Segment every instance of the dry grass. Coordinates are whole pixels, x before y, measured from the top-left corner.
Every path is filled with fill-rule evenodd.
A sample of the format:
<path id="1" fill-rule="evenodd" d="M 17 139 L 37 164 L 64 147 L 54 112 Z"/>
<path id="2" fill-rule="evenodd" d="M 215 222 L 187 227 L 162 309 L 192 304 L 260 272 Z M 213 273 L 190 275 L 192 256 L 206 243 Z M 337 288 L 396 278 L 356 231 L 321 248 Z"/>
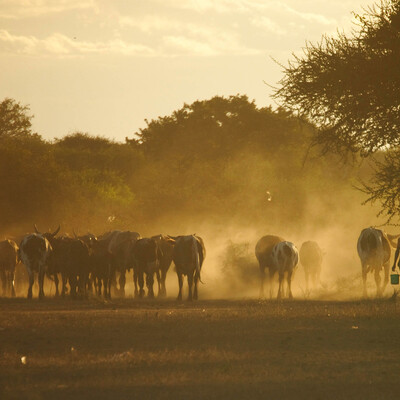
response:
<path id="1" fill-rule="evenodd" d="M 398 399 L 399 392 L 400 344 L 400 305 L 388 300 L 341 302 L 315 301 L 223 301 L 211 300 L 180 304 L 172 300 L 156 301 L 115 300 L 109 303 L 93 300 L 84 302 L 53 299 L 29 302 L 24 299 L 0 299 L 0 399 L 129 398 L 154 399 L 241 399 L 271 398 L 276 399 L 328 399 L 332 398 L 373 399 Z M 27 357 L 25 366 L 21 361 L 22 356 Z"/>

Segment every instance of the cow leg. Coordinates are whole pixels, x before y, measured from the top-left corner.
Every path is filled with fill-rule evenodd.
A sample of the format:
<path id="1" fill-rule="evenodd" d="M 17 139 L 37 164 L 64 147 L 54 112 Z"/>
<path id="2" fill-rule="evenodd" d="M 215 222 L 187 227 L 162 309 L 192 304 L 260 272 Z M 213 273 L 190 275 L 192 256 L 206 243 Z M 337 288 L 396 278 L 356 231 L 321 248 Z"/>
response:
<path id="1" fill-rule="evenodd" d="M 380 297 L 382 295 L 381 284 L 380 269 L 376 268 L 375 269 L 374 274 L 377 290 L 377 297 Z"/>
<path id="2" fill-rule="evenodd" d="M 292 273 L 294 272 L 290 271 L 289 271 L 287 275 L 287 280 L 288 294 L 288 298 L 290 299 L 294 298 L 293 297 L 292 293 L 291 288 Z"/>
<path id="3" fill-rule="evenodd" d="M 62 284 L 61 296 L 64 297 L 66 293 L 67 288 L 66 290 L 67 278 L 66 276 L 64 273 L 61 274 Z"/>
<path id="4" fill-rule="evenodd" d="M 271 268 L 270 267 L 268 277 L 269 293 L 270 301 L 273 297 L 274 281 L 275 271 Z"/>
<path id="5" fill-rule="evenodd" d="M 156 276 L 158 287 L 158 297 L 162 297 L 161 288 L 161 280 L 160 271 L 159 268 L 156 272 Z"/>
<path id="6" fill-rule="evenodd" d="M 154 274 L 152 273 L 148 273 L 150 274 L 146 274 L 146 284 L 148 291 L 148 297 L 150 298 L 154 298 L 154 293 L 153 289 L 154 281 Z"/>
<path id="7" fill-rule="evenodd" d="M 0 273 L 0 277 L 2 281 L 2 292 L 3 296 L 6 296 L 7 286 L 7 278 L 5 270 L 1 270 Z"/>
<path id="8" fill-rule="evenodd" d="M 177 272 L 179 288 L 179 291 L 177 299 L 179 301 L 183 300 L 182 299 L 182 291 L 183 281 L 183 277 L 181 273 L 179 272 Z"/>
<path id="9" fill-rule="evenodd" d="M 44 283 L 44 279 L 45 273 L 44 266 L 40 266 L 39 269 L 38 277 L 39 285 L 39 299 L 43 299 L 45 297 L 44 292 L 44 287 L 43 289 Z"/>
<path id="10" fill-rule="evenodd" d="M 29 285 L 27 297 L 28 299 L 32 299 L 32 287 L 34 283 L 34 274 L 32 270 L 28 267 L 27 266 L 27 270 L 29 279 Z"/>
<path id="11" fill-rule="evenodd" d="M 77 280 L 75 275 L 69 277 L 70 293 L 70 297 L 75 298 L 76 298 Z"/>
<path id="12" fill-rule="evenodd" d="M 138 274 L 138 278 L 139 294 L 139 298 L 143 298 L 144 294 L 145 294 L 144 289 L 144 274 L 141 270 Z"/>
<path id="13" fill-rule="evenodd" d="M 198 278 L 199 277 L 195 276 L 194 281 L 194 289 L 193 298 L 194 300 L 198 300 L 198 287 L 197 289 L 198 282 Z"/>
<path id="14" fill-rule="evenodd" d="M 134 297 L 137 298 L 138 298 L 139 294 L 138 287 L 138 275 L 137 268 L 134 267 L 133 269 L 133 273 L 134 289 Z"/>
<path id="15" fill-rule="evenodd" d="M 283 286 L 284 274 L 280 272 L 279 273 L 279 285 L 277 297 L 279 299 L 281 299 L 283 294 L 282 291 L 283 293 Z"/>
<path id="16" fill-rule="evenodd" d="M 390 262 L 389 264 L 389 262 L 385 264 L 384 265 L 384 278 L 382 286 L 382 296 L 387 286 L 389 282 Z"/>
<path id="17" fill-rule="evenodd" d="M 310 278 L 308 268 L 304 268 L 305 276 L 306 292 L 307 297 L 309 294 L 309 280 Z"/>
<path id="18" fill-rule="evenodd" d="M 162 269 L 161 272 L 161 293 L 162 297 L 166 297 L 167 294 L 166 289 L 166 281 L 167 269 Z"/>
<path id="19" fill-rule="evenodd" d="M 11 297 L 16 297 L 15 286 L 15 269 L 14 271 L 10 271 L 9 276 L 11 287 Z"/>
<path id="20" fill-rule="evenodd" d="M 125 296 L 125 292 L 126 276 L 126 272 L 127 271 L 123 270 L 120 272 L 119 281 L 119 287 L 120 287 L 119 291 L 121 296 L 123 297 Z"/>
<path id="21" fill-rule="evenodd" d="M 259 297 L 260 299 L 264 298 L 264 290 L 265 272 L 265 267 L 261 267 L 261 264 L 260 266 L 260 288 Z"/>
<path id="22" fill-rule="evenodd" d="M 187 276 L 188 286 L 188 296 L 187 300 L 190 301 L 194 300 L 193 299 L 192 294 L 193 278 L 193 274 L 189 273 Z"/>
<path id="23" fill-rule="evenodd" d="M 362 272 L 363 290 L 363 297 L 366 298 L 367 298 L 366 280 L 367 280 L 367 265 L 362 263 Z"/>
<path id="24" fill-rule="evenodd" d="M 58 274 L 56 273 L 54 273 L 53 278 L 54 276 L 55 292 L 55 297 L 58 297 L 59 295 L 59 281 Z"/>

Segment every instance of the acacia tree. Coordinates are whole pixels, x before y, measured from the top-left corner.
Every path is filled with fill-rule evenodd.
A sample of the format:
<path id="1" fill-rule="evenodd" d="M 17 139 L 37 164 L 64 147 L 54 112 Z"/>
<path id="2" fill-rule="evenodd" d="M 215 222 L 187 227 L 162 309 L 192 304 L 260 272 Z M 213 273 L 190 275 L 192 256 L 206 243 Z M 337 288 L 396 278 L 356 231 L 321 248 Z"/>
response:
<path id="1" fill-rule="evenodd" d="M 284 75 L 274 93 L 274 97 L 285 108 L 314 123 L 318 128 L 313 139 L 314 144 L 322 146 L 323 152 L 331 151 L 344 155 L 351 153 L 366 157 L 382 149 L 387 155 L 384 162 L 376 164 L 376 176 L 372 183 L 363 187 L 369 197 L 367 201 L 381 200 L 383 210 L 390 218 L 396 214 L 400 216 L 400 186 L 392 187 L 394 182 L 400 174 L 400 164 L 395 161 L 400 151 L 400 0 L 383 0 L 366 9 L 362 15 L 355 14 L 357 27 L 348 35 L 341 33 L 334 37 L 325 36 L 318 44 L 307 43 L 302 56 L 295 56 L 284 69 Z M 396 151 L 396 157 L 389 153 Z M 388 191 L 391 197 L 387 199 Z"/>

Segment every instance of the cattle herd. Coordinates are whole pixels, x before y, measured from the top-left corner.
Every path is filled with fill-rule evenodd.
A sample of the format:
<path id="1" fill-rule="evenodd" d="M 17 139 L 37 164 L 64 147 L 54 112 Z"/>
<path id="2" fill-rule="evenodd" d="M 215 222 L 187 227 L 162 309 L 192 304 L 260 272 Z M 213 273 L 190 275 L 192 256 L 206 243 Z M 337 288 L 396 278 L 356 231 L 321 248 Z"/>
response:
<path id="1" fill-rule="evenodd" d="M 40 233 L 35 224 L 35 232 L 25 235 L 18 246 L 15 241 L 8 239 L 0 242 L 0 277 L 2 281 L 3 295 L 15 296 L 15 275 L 16 265 L 21 261 L 25 266 L 29 281 L 27 297 L 31 299 L 35 276 L 37 276 L 40 298 L 44 297 L 44 280 L 45 276 L 55 283 L 55 296 L 85 297 L 91 292 L 109 299 L 112 287 L 121 296 L 125 296 L 126 272 L 133 269 L 134 293 L 135 297 L 142 298 L 145 294 L 145 285 L 149 299 L 154 297 L 154 277 L 156 277 L 159 297 L 167 296 L 165 281 L 170 265 L 174 261 L 179 287 L 178 300 L 182 300 L 183 279 L 186 275 L 188 286 L 188 300 L 196 300 L 198 296 L 198 283 L 201 279 L 201 270 L 206 254 L 203 239 L 196 235 L 176 236 L 158 235 L 143 239 L 137 232 L 115 230 L 98 236 L 91 234 L 79 236 L 74 233 L 74 237 L 58 236 L 60 226 L 53 232 Z M 304 268 L 307 293 L 309 289 L 309 279 L 314 287 L 320 283 L 321 268 L 324 254 L 316 241 L 304 241 L 299 252 L 294 244 L 278 236 L 265 235 L 257 243 L 254 251 L 260 267 L 260 297 L 264 297 L 264 284 L 266 279 L 269 284 L 269 296 L 272 297 L 274 276 L 278 277 L 278 298 L 293 297 L 291 287 L 293 275 L 300 260 Z M 378 297 L 384 292 L 389 280 L 391 248 L 396 247 L 395 260 L 392 268 L 394 272 L 400 251 L 400 235 L 393 236 L 371 226 L 361 231 L 357 244 L 357 250 L 361 261 L 364 296 L 366 296 L 366 279 L 368 271 L 374 273 Z M 383 283 L 380 276 L 382 269 L 384 273 Z"/>

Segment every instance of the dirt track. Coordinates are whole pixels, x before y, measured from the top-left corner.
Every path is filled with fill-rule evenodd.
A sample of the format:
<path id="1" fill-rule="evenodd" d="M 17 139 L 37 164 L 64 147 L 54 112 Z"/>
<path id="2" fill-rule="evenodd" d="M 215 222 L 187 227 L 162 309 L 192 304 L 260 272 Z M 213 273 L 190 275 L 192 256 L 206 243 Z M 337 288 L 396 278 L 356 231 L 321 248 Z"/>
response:
<path id="1" fill-rule="evenodd" d="M 354 302 L 278 301 L 219 301 L 213 300 L 179 304 L 173 300 L 155 301 L 116 300 L 110 303 L 94 300 L 81 302 L 77 301 L 52 299 L 28 301 L 24 299 L 0 299 L 0 399 L 82 398 L 199 399 L 255 399 L 260 398 L 327 399 L 331 398 L 376 399 L 400 398 L 400 304 L 385 300 Z M 25 365 L 20 361 L 23 356 L 27 357 Z"/>

